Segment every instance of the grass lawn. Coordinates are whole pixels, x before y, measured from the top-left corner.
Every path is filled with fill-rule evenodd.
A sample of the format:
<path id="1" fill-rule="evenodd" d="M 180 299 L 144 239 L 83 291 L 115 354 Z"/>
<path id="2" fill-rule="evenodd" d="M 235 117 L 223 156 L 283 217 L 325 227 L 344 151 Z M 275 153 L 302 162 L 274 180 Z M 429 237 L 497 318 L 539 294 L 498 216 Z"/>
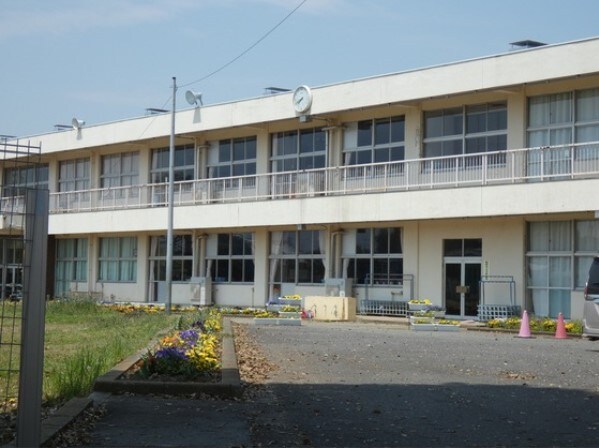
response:
<path id="1" fill-rule="evenodd" d="M 95 378 L 109 370 L 119 361 L 143 348 L 161 332 L 174 329 L 182 316 L 175 313 L 168 315 L 163 312 L 148 313 L 140 310 L 123 313 L 88 301 L 47 301 L 44 361 L 44 400 L 48 403 L 62 402 L 76 396 L 86 395 L 91 389 Z M 9 384 L 7 384 L 7 370 L 11 361 L 11 369 L 19 370 L 18 351 L 20 347 L 14 346 L 11 360 L 9 342 L 14 339 L 15 344 L 20 342 L 20 319 L 16 319 L 16 325 L 12 331 L 12 316 L 21 317 L 21 304 L 2 302 L 3 315 L 0 327 L 2 342 L 0 349 L 0 391 L 2 400 L 15 398 L 18 385 L 18 373 L 12 373 Z"/>

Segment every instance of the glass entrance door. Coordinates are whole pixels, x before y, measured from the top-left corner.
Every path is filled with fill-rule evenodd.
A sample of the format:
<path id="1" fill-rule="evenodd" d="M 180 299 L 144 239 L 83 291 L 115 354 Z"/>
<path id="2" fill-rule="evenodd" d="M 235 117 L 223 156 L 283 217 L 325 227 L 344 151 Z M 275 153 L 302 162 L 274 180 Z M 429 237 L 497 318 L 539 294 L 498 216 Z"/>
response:
<path id="1" fill-rule="evenodd" d="M 444 293 L 446 314 L 460 317 L 471 316 L 476 316 L 478 312 L 479 297 L 479 283 L 481 275 L 482 251 L 482 239 L 478 238 L 470 239 L 443 239 L 444 281 Z"/>
<path id="2" fill-rule="evenodd" d="M 463 260 L 455 261 L 446 260 L 445 265 L 445 302 L 446 314 L 463 317 L 470 316 L 476 316 L 480 297 L 479 292 L 479 282 L 481 275 L 481 262 L 476 262 Z"/>

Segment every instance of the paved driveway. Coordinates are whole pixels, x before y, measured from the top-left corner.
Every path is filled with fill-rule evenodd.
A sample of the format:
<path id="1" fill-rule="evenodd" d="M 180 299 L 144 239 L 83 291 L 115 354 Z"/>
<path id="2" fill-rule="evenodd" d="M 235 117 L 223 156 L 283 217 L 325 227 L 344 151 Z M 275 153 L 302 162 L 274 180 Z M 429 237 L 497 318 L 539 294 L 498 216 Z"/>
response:
<path id="1" fill-rule="evenodd" d="M 278 366 L 264 386 L 253 391 L 251 398 L 244 401 L 213 401 L 149 397 L 121 396 L 110 398 L 107 403 L 109 414 L 101 420 L 92 435 L 92 446 L 201 446 L 224 447 L 273 446 L 357 447 L 404 446 L 599 446 L 599 344 L 579 339 L 557 340 L 552 338 L 518 339 L 512 335 L 463 331 L 456 333 L 413 332 L 400 325 L 330 323 L 310 322 L 298 327 L 267 327 L 248 325 L 248 330 L 269 360 Z"/>
<path id="2" fill-rule="evenodd" d="M 599 446 L 599 344 L 579 339 L 557 340 L 552 338 L 518 339 L 512 335 L 463 331 L 459 333 L 413 332 L 401 326 L 309 323 L 300 327 L 251 327 L 253 333 L 269 359 L 280 366 L 269 381 L 274 405 L 256 412 L 255 423 L 262 429 L 272 426 L 272 442 L 301 443 L 318 447 L 399 446 Z M 298 438 L 285 437 L 295 433 Z"/>

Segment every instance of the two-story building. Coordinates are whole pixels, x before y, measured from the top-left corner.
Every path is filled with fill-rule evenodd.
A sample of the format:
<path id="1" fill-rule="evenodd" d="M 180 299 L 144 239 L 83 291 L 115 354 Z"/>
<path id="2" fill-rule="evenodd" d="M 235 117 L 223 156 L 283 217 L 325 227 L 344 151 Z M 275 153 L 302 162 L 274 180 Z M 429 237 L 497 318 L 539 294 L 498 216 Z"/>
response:
<path id="1" fill-rule="evenodd" d="M 172 303 L 212 303 L 225 306 L 262 306 L 274 294 L 324 295 L 332 285 L 360 300 L 397 301 L 426 297 L 455 317 L 476 316 L 478 304 L 519 305 L 539 315 L 581 317 L 585 277 L 592 257 L 599 251 L 599 98 L 599 37 L 573 42 L 543 46 L 427 68 L 284 92 L 235 102 L 186 108 L 175 113 Z M 172 114 L 164 113 L 34 136 L 23 139 L 41 145 L 41 165 L 14 169 L 6 165 L 1 176 L 5 201 L 27 185 L 47 185 L 50 191 L 50 277 L 56 297 L 74 291 L 119 301 L 162 302 L 166 295 L 167 185 Z M 10 268 L 11 260 L 4 258 L 3 273 Z"/>

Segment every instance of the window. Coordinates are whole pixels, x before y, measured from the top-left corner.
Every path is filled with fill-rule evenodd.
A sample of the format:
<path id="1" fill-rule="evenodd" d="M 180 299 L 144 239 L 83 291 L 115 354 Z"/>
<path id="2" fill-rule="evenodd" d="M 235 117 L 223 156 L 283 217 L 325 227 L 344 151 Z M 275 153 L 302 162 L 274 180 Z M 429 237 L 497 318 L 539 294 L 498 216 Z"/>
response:
<path id="1" fill-rule="evenodd" d="M 182 282 L 189 281 L 192 276 L 193 268 L 193 254 L 192 235 L 175 235 L 173 239 L 172 270 L 172 282 Z M 150 240 L 150 271 L 151 281 L 166 281 L 167 236 L 153 236 Z"/>
<path id="2" fill-rule="evenodd" d="M 324 283 L 325 270 L 324 265 L 324 235 L 322 231 L 305 230 L 303 231 L 295 231 L 273 232 L 271 236 L 271 283 L 316 284 Z"/>
<path id="3" fill-rule="evenodd" d="M 0 279 L 1 288 L 0 295 L 1 298 L 7 298 L 13 296 L 22 297 L 23 275 L 24 247 L 24 240 L 22 237 L 18 238 L 9 238 L 0 238 L 0 265 L 2 265 L 2 275 Z"/>
<path id="4" fill-rule="evenodd" d="M 58 239 L 56 242 L 56 250 L 55 295 L 59 297 L 63 296 L 65 292 L 70 291 L 70 282 L 83 282 L 87 281 L 87 270 L 88 242 L 87 238 L 74 238 L 72 239 Z"/>
<path id="5" fill-rule="evenodd" d="M 236 233 L 234 234 L 221 234 L 215 235 L 216 241 L 216 256 L 211 259 L 211 274 L 213 282 L 228 283 L 253 283 L 254 279 L 253 236 L 251 233 Z"/>
<path id="6" fill-rule="evenodd" d="M 103 282 L 132 282 L 136 281 L 137 260 L 137 241 L 136 237 L 107 237 L 99 239 L 99 274 L 98 281 Z"/>
<path id="7" fill-rule="evenodd" d="M 347 124 L 344 136 L 344 161 L 345 165 L 354 165 L 396 161 L 400 161 L 404 160 L 405 154 L 405 116 L 395 116 L 384 118 L 366 120 Z"/>
<path id="8" fill-rule="evenodd" d="M 77 159 L 59 162 L 59 192 L 80 191 L 89 189 L 90 181 L 90 163 L 89 159 L 81 158 L 83 159 Z"/>
<path id="9" fill-rule="evenodd" d="M 574 288 L 584 288 L 592 261 L 599 251 L 599 221 L 594 220 L 590 221 L 575 221 L 575 248 L 574 269 L 575 273 L 574 284 Z"/>
<path id="10" fill-rule="evenodd" d="M 528 291 L 532 299 L 536 314 L 557 317 L 558 313 L 562 312 L 566 318 L 570 316 L 570 292 L 572 288 L 572 266 L 573 260 L 572 231 L 573 223 L 569 221 L 553 221 L 551 222 L 530 222 L 528 226 L 527 279 Z"/>
<path id="11" fill-rule="evenodd" d="M 48 189 L 48 164 L 40 164 L 38 165 L 24 166 L 20 167 L 8 168 L 4 169 L 3 186 L 3 196 L 22 196 L 27 188 L 33 188 Z"/>
<path id="12" fill-rule="evenodd" d="M 255 136 L 250 137 L 222 140 L 218 141 L 218 162 L 209 167 L 209 178 L 219 178 L 235 176 L 247 176 L 256 174 L 257 141 Z"/>
<path id="13" fill-rule="evenodd" d="M 195 170 L 195 146 L 193 145 L 175 146 L 174 157 L 174 182 L 193 180 L 195 178 L 194 174 Z M 169 173 L 169 148 L 159 148 L 152 151 L 151 178 L 151 183 L 162 183 L 167 182 Z"/>
<path id="14" fill-rule="evenodd" d="M 434 157 L 451 156 L 507 150 L 507 102 L 502 102 L 492 103 L 424 112 L 424 157 L 429 158 Z M 495 163 L 504 163 L 506 158 L 502 157 Z"/>
<path id="15" fill-rule="evenodd" d="M 599 88 L 532 97 L 528 98 L 528 147 L 539 147 L 554 146 L 599 141 Z M 569 169 L 570 153 L 568 148 L 544 154 L 544 161 L 546 169 L 551 169 L 551 174 Z M 599 158 L 599 148 L 594 144 L 593 146 L 580 146 L 576 148 L 575 159 Z M 534 160 L 529 159 L 529 163 L 540 163 L 540 154 Z"/>
<path id="16" fill-rule="evenodd" d="M 272 171 L 276 172 L 293 171 L 320 168 L 326 167 L 326 159 L 327 143 L 325 131 L 319 128 L 304 130 L 283 132 L 272 134 Z"/>
<path id="17" fill-rule="evenodd" d="M 101 175 L 100 179 L 102 188 L 133 186 L 139 183 L 139 152 L 129 152 L 102 156 L 101 161 Z"/>
<path id="18" fill-rule="evenodd" d="M 347 278 L 354 278 L 355 283 L 361 285 L 393 285 L 402 283 L 403 271 L 402 228 L 362 228 L 355 231 L 355 255 L 347 260 Z"/>

